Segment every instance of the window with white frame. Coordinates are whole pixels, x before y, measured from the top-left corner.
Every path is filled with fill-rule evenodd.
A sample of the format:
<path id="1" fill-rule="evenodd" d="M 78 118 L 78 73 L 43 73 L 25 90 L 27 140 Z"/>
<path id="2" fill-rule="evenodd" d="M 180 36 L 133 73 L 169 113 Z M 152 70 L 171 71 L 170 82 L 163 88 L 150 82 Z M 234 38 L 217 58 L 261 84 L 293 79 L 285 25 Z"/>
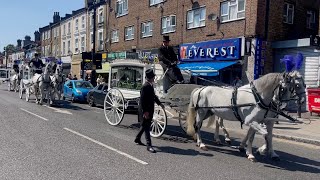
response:
<path id="1" fill-rule="evenodd" d="M 80 20 L 76 19 L 75 26 L 75 30 L 78 31 L 78 27 L 79 21 Z"/>
<path id="2" fill-rule="evenodd" d="M 57 38 L 59 35 L 60 28 L 56 28 Z"/>
<path id="3" fill-rule="evenodd" d="M 91 12 L 90 17 L 90 28 L 93 28 L 93 14 Z"/>
<path id="4" fill-rule="evenodd" d="M 81 52 L 84 52 L 85 50 L 85 37 L 81 37 Z"/>
<path id="5" fill-rule="evenodd" d="M 173 32 L 177 31 L 176 30 L 176 17 L 175 15 L 172 15 L 164 17 L 162 19 L 162 32 L 163 34 Z"/>
<path id="6" fill-rule="evenodd" d="M 66 25 L 64 23 L 63 30 L 63 34 L 65 37 L 66 33 Z"/>
<path id="7" fill-rule="evenodd" d="M 68 41 L 68 47 L 67 51 L 68 49 L 68 55 L 71 50 L 71 43 L 72 42 Z"/>
<path id="8" fill-rule="evenodd" d="M 52 51 L 52 55 L 56 56 L 54 55 L 56 55 L 55 52 L 55 46 L 53 46 Z"/>
<path id="9" fill-rule="evenodd" d="M 316 26 L 316 12 L 312 10 L 308 10 L 307 13 L 307 28 L 312 29 L 314 29 Z"/>
<path id="10" fill-rule="evenodd" d="M 125 40 L 133 40 L 134 38 L 134 26 L 129 26 L 131 27 L 125 27 Z"/>
<path id="11" fill-rule="evenodd" d="M 104 21 L 103 9 L 99 9 L 98 22 L 99 23 L 103 23 Z"/>
<path id="12" fill-rule="evenodd" d="M 71 23 L 69 21 L 68 26 L 68 34 L 72 33 L 71 32 Z"/>
<path id="13" fill-rule="evenodd" d="M 91 32 L 90 36 L 90 40 L 92 44 L 93 42 L 93 32 Z"/>
<path id="14" fill-rule="evenodd" d="M 221 17 L 221 22 L 225 22 L 232 21 L 240 19 L 244 19 L 245 17 L 245 0 L 233 0 L 231 1 L 222 2 L 221 5 L 221 11 L 220 9 Z"/>
<path id="15" fill-rule="evenodd" d="M 118 30 L 113 30 L 111 33 L 111 43 L 119 42 L 119 37 Z"/>
<path id="16" fill-rule="evenodd" d="M 64 41 L 63 44 L 63 55 L 67 54 L 65 53 L 66 47 L 66 45 Z"/>
<path id="17" fill-rule="evenodd" d="M 116 1 L 117 13 L 117 17 L 122 16 L 128 14 L 128 0 L 118 0 Z"/>
<path id="18" fill-rule="evenodd" d="M 48 39 L 51 39 L 51 30 L 49 30 L 48 33 Z"/>
<path id="19" fill-rule="evenodd" d="M 152 36 L 153 28 L 153 22 L 151 21 L 143 23 L 141 25 L 141 31 L 143 39 L 145 37 L 150 37 Z"/>
<path id="20" fill-rule="evenodd" d="M 150 2 L 150 6 L 156 5 L 161 3 L 165 1 L 166 0 L 149 0 Z"/>
<path id="21" fill-rule="evenodd" d="M 203 27 L 205 26 L 206 12 L 206 8 L 204 7 L 199 8 L 194 10 L 191 10 L 187 12 L 187 28 L 190 29 L 194 28 Z"/>
<path id="22" fill-rule="evenodd" d="M 294 18 L 294 5 L 289 3 L 285 3 L 284 5 L 283 14 L 283 22 L 289 24 L 293 24 Z"/>
<path id="23" fill-rule="evenodd" d="M 103 50 L 104 49 L 103 44 L 103 32 L 99 32 L 98 34 L 99 46 L 99 50 Z"/>
<path id="24" fill-rule="evenodd" d="M 75 51 L 74 51 L 76 54 L 79 49 L 78 46 L 79 48 L 78 44 L 79 46 L 79 39 L 77 37 L 75 40 Z"/>
<path id="25" fill-rule="evenodd" d="M 42 33 L 42 41 L 45 40 L 45 33 Z"/>
<path id="26" fill-rule="evenodd" d="M 82 16 L 82 29 L 85 29 L 85 16 Z"/>

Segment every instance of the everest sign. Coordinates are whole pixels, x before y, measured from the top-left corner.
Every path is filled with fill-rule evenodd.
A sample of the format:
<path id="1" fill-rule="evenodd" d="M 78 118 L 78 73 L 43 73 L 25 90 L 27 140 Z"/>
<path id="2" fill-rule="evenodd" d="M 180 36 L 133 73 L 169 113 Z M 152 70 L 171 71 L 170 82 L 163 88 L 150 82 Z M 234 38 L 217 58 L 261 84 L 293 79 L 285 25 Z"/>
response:
<path id="1" fill-rule="evenodd" d="M 180 53 L 179 53 L 181 62 L 182 61 L 202 61 L 223 60 L 236 60 L 240 59 L 241 47 L 241 40 L 242 39 L 239 38 L 235 39 L 228 39 L 216 41 L 209 41 L 201 42 L 190 44 L 184 44 L 180 45 Z"/>

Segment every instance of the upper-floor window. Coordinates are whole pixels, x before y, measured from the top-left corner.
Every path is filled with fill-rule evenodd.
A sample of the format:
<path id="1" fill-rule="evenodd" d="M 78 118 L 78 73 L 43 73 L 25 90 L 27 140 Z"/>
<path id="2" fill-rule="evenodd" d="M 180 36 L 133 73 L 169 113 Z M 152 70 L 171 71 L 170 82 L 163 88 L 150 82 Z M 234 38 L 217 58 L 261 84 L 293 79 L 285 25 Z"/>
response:
<path id="1" fill-rule="evenodd" d="M 48 39 L 51 39 L 51 30 L 49 30 L 48 33 Z"/>
<path id="2" fill-rule="evenodd" d="M 122 16 L 128 14 L 128 0 L 117 0 L 116 4 L 117 14 L 116 12 L 117 16 L 117 17 Z"/>
<path id="3" fill-rule="evenodd" d="M 71 44 L 69 40 L 67 46 L 68 44 L 68 53 L 72 52 L 71 51 Z"/>
<path id="4" fill-rule="evenodd" d="M 149 0 L 150 2 L 150 6 L 152 6 L 158 4 L 159 4 L 165 1 L 166 0 Z"/>
<path id="5" fill-rule="evenodd" d="M 286 3 L 284 4 L 283 17 L 283 22 L 289 24 L 293 24 L 294 18 L 294 5 L 292 4 Z"/>
<path id="6" fill-rule="evenodd" d="M 76 52 L 80 49 L 78 49 L 79 45 L 79 39 L 77 37 L 75 40 L 75 53 L 78 53 Z"/>
<path id="7" fill-rule="evenodd" d="M 98 23 L 103 23 L 104 21 L 103 9 L 100 9 L 99 12 L 98 19 Z"/>
<path id="8" fill-rule="evenodd" d="M 142 37 L 150 37 L 152 36 L 153 28 L 153 22 L 151 21 L 147 22 L 141 24 L 141 29 Z"/>
<path id="9" fill-rule="evenodd" d="M 75 26 L 75 30 L 78 31 L 79 20 L 77 19 L 76 18 Z"/>
<path id="10" fill-rule="evenodd" d="M 45 33 L 42 33 L 42 41 L 45 40 Z"/>
<path id="11" fill-rule="evenodd" d="M 206 8 L 204 7 L 199 8 L 194 10 L 191 10 L 187 12 L 187 28 L 190 29 L 194 28 L 203 27 L 205 26 L 206 12 Z"/>
<path id="12" fill-rule="evenodd" d="M 65 55 L 66 45 L 64 41 L 63 43 L 63 49 L 61 50 L 63 50 L 62 54 Z"/>
<path id="13" fill-rule="evenodd" d="M 84 52 L 85 50 L 85 37 L 83 37 L 85 36 L 81 37 L 81 52 Z"/>
<path id="14" fill-rule="evenodd" d="M 68 26 L 68 34 L 72 33 L 71 32 L 71 23 L 69 21 Z"/>
<path id="15" fill-rule="evenodd" d="M 91 12 L 90 17 L 90 28 L 93 28 L 93 14 Z"/>
<path id="16" fill-rule="evenodd" d="M 111 33 L 111 43 L 119 42 L 119 37 L 118 30 L 113 30 Z"/>
<path id="17" fill-rule="evenodd" d="M 316 27 L 315 28 L 316 24 L 316 12 L 312 10 L 308 10 L 307 13 L 307 28 L 311 29 L 315 29 Z"/>
<path id="18" fill-rule="evenodd" d="M 85 29 L 85 16 L 82 16 L 82 29 Z"/>
<path id="19" fill-rule="evenodd" d="M 134 26 L 129 26 L 131 27 L 125 27 L 125 40 L 133 40 L 134 38 Z"/>
<path id="20" fill-rule="evenodd" d="M 176 30 L 176 16 L 174 15 L 169 15 L 171 16 L 163 17 L 162 20 L 162 32 L 163 34 L 173 32 L 177 31 Z"/>
<path id="21" fill-rule="evenodd" d="M 103 50 L 104 48 L 103 44 L 104 46 L 103 36 L 103 32 L 99 32 L 98 34 L 99 46 L 99 48 L 98 46 L 99 50 Z"/>
<path id="22" fill-rule="evenodd" d="M 66 35 L 66 25 L 64 23 L 63 30 L 63 35 Z"/>
<path id="23" fill-rule="evenodd" d="M 221 5 L 221 22 L 225 22 L 232 21 L 245 18 L 245 0 L 232 0 L 234 1 L 230 1 L 222 2 Z"/>

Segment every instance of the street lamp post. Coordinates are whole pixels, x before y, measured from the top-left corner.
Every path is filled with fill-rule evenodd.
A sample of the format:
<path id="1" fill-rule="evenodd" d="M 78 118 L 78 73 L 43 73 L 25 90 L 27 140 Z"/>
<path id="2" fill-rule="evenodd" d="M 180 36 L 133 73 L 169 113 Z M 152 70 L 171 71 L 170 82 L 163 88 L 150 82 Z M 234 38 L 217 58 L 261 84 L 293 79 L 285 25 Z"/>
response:
<path id="1" fill-rule="evenodd" d="M 92 57 L 92 63 L 91 61 L 92 65 L 91 78 L 91 84 L 96 85 L 95 68 L 93 68 L 96 63 L 95 56 L 96 39 L 96 4 L 97 4 L 96 0 L 93 0 L 93 5 L 92 3 L 91 9 L 93 9 L 93 40 Z"/>

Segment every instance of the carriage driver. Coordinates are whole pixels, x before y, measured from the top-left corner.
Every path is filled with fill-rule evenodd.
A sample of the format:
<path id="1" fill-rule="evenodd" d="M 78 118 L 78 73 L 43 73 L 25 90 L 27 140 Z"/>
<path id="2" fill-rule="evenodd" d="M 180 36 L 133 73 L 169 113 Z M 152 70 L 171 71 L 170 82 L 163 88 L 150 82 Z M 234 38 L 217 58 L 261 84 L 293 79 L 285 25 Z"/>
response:
<path id="1" fill-rule="evenodd" d="M 167 71 L 166 75 L 164 76 L 171 77 L 173 76 L 174 77 L 170 79 L 174 79 L 178 80 L 175 82 L 179 83 L 183 83 L 184 81 L 184 79 L 179 68 L 177 66 L 178 61 L 177 56 L 174 51 L 173 47 L 169 46 L 170 41 L 169 36 L 163 36 L 163 43 L 161 47 L 159 49 L 159 62 L 165 72 Z M 168 68 L 168 72 L 167 70 Z"/>
<path id="2" fill-rule="evenodd" d="M 40 58 L 39 60 L 38 53 L 35 53 L 35 58 L 30 61 L 29 64 L 29 68 L 31 64 L 32 63 L 35 68 L 36 68 L 35 73 L 40 74 L 42 74 L 42 68 L 45 67 L 45 66 L 42 61 Z"/>
<path id="3" fill-rule="evenodd" d="M 155 76 L 155 75 L 152 69 L 148 69 L 147 71 L 146 69 L 146 81 L 142 88 L 141 87 L 140 95 L 140 99 L 138 111 L 139 115 L 138 116 L 139 121 L 141 124 L 140 130 L 135 139 L 134 142 L 139 145 L 144 145 L 141 141 L 141 137 L 144 132 L 147 144 L 147 150 L 152 153 L 153 153 L 157 152 L 153 149 L 151 142 L 150 131 L 150 127 L 152 122 L 154 111 L 154 104 L 155 102 L 164 109 L 164 105 L 163 105 L 155 94 L 153 84 Z"/>

